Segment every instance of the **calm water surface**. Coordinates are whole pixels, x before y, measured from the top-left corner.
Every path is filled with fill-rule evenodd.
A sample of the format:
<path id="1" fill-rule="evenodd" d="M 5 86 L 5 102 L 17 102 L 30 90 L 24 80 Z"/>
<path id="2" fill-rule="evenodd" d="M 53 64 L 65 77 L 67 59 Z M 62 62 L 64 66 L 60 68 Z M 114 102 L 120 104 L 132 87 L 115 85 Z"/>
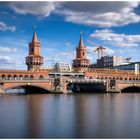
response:
<path id="1" fill-rule="evenodd" d="M 42 94 L 40 95 L 0 95 L 0 138 L 140 138 L 140 94 L 128 94 L 93 94 L 61 95 Z"/>

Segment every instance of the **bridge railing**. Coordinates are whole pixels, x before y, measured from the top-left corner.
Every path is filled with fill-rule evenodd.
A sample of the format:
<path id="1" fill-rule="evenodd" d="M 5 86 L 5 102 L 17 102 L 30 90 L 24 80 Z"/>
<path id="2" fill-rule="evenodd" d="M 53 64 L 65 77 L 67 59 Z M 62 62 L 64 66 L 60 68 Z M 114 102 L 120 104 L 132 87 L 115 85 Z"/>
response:
<path id="1" fill-rule="evenodd" d="M 116 80 L 120 83 L 140 83 L 140 80 Z"/>
<path id="2" fill-rule="evenodd" d="M 53 80 L 50 78 L 46 78 L 44 79 L 0 79 L 1 84 L 3 82 L 48 82 Z"/>
<path id="3" fill-rule="evenodd" d="M 107 80 L 99 79 L 73 79 L 68 82 L 73 83 L 105 83 L 106 81 Z"/>

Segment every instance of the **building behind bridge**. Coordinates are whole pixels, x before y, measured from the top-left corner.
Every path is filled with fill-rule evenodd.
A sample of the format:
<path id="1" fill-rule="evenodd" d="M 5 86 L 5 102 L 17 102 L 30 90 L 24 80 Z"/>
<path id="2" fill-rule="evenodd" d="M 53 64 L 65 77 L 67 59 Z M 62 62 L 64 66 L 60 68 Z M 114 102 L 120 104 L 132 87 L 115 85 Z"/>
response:
<path id="1" fill-rule="evenodd" d="M 54 70 L 57 72 L 63 72 L 61 73 L 65 72 L 69 72 L 67 73 L 72 72 L 72 65 L 70 63 L 60 62 L 59 62 L 54 65 Z"/>
<path id="2" fill-rule="evenodd" d="M 140 71 L 140 67 L 138 66 L 140 66 L 140 62 L 131 62 L 131 63 L 117 66 L 114 66 L 113 69 L 126 70 L 132 70 L 139 69 Z"/>
<path id="3" fill-rule="evenodd" d="M 122 64 L 123 64 L 123 57 L 121 56 L 104 56 L 102 57 L 100 58 L 102 59 L 97 59 L 97 68 L 102 68 L 113 69 L 114 66 L 118 66 Z"/>

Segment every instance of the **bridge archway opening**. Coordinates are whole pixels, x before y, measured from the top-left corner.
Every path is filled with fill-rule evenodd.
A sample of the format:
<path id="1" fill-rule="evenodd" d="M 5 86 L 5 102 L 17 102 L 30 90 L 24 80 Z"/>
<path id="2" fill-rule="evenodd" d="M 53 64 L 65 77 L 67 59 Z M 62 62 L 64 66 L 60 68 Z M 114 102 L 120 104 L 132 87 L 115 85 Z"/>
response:
<path id="1" fill-rule="evenodd" d="M 24 78 L 25 80 L 29 79 L 28 75 L 25 75 Z"/>
<path id="2" fill-rule="evenodd" d="M 19 85 L 21 86 L 12 87 L 5 90 L 7 94 L 8 93 L 17 93 L 32 94 L 40 94 L 43 93 L 41 94 L 46 93 L 50 93 L 50 91 L 44 88 L 38 86 L 30 85 Z"/>
<path id="3" fill-rule="evenodd" d="M 140 93 L 140 87 L 136 86 L 129 86 L 131 87 L 127 87 L 121 90 L 121 93 Z"/>
<path id="4" fill-rule="evenodd" d="M 30 79 L 34 79 L 33 74 L 32 76 L 31 74 Z"/>
<path id="5" fill-rule="evenodd" d="M 43 75 L 40 75 L 39 79 L 42 79 L 40 80 L 44 79 Z"/>
<path id="6" fill-rule="evenodd" d="M 21 75 L 19 75 L 19 79 L 22 80 L 23 78 L 23 76 Z"/>
<path id="7" fill-rule="evenodd" d="M 6 79 L 6 75 L 3 74 L 2 77 L 2 79 Z"/>
<path id="8" fill-rule="evenodd" d="M 8 80 L 11 80 L 12 78 L 12 76 L 10 75 L 8 75 Z"/>

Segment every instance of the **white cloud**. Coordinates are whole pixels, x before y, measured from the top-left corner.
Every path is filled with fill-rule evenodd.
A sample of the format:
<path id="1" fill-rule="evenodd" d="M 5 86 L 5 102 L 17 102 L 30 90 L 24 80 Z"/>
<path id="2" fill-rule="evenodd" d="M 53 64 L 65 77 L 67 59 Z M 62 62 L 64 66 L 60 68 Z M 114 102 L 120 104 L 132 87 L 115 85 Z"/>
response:
<path id="1" fill-rule="evenodd" d="M 62 62 L 60 61 L 67 62 L 71 63 L 74 58 L 75 60 L 75 51 L 60 51 L 62 52 L 57 52 L 57 53 L 54 58 L 56 58 L 57 62 Z"/>
<path id="2" fill-rule="evenodd" d="M 73 51 L 69 52 L 71 51 L 67 52 L 60 52 L 59 55 L 62 56 L 69 58 L 67 57 L 72 58 L 73 58 L 75 54 L 75 52 L 71 52 Z"/>
<path id="3" fill-rule="evenodd" d="M 0 30 L 3 31 L 9 31 L 13 32 L 16 31 L 16 27 L 14 26 L 9 26 L 3 22 L 0 22 Z"/>
<path id="4" fill-rule="evenodd" d="M 55 9 L 55 2 L 9 2 L 8 4 L 16 13 L 25 15 L 28 14 L 34 15 L 40 17 L 45 17 L 49 16 L 51 12 Z"/>
<path id="5" fill-rule="evenodd" d="M 99 2 L 95 1 L 93 2 L 68 2 L 60 3 L 56 11 L 56 13 L 60 14 L 64 16 L 66 21 L 73 22 L 73 23 L 89 25 L 94 25 L 102 27 L 106 27 L 119 26 L 126 25 L 130 23 L 135 23 L 140 21 L 140 16 L 135 13 L 134 9 L 138 7 L 139 3 L 140 2 L 130 2 L 124 1 L 118 2 L 120 1 L 115 2 L 111 1 L 107 2 Z"/>
<path id="6" fill-rule="evenodd" d="M 18 59 L 13 58 L 8 56 L 0 56 L 0 64 L 3 65 L 15 65 L 13 66 L 21 64 L 21 61 Z"/>
<path id="7" fill-rule="evenodd" d="M 15 48 L 2 47 L 0 47 L 0 53 L 6 53 L 17 52 L 17 49 Z"/>
<path id="8" fill-rule="evenodd" d="M 134 35 L 118 34 L 113 32 L 112 30 L 108 29 L 104 29 L 102 30 L 97 30 L 92 34 L 89 36 L 91 37 L 99 39 L 106 42 L 107 43 L 117 47 L 127 47 L 132 48 L 130 47 L 135 47 L 139 46 L 140 40 L 140 35 Z"/>
<path id="9" fill-rule="evenodd" d="M 54 48 L 43 48 L 48 52 L 52 53 L 57 50 Z"/>
<path id="10" fill-rule="evenodd" d="M 80 24 L 89 25 L 93 25 L 103 27 L 121 26 L 126 25 L 132 23 L 136 23 L 140 21 L 140 16 L 135 13 L 135 8 L 137 8 L 140 2 L 136 1 L 107 1 L 109 2 L 103 1 L 87 1 L 89 2 L 84 1 L 80 2 L 81 1 L 75 2 L 52 2 L 44 1 L 42 2 L 9 2 L 7 3 L 16 13 L 26 15 L 26 14 L 30 14 L 35 16 L 44 18 L 50 15 L 52 12 L 58 15 L 60 15 L 64 16 L 66 21 L 75 23 Z"/>
<path id="11" fill-rule="evenodd" d="M 0 14 L 4 15 L 8 15 L 10 14 L 6 11 L 1 11 Z"/>

